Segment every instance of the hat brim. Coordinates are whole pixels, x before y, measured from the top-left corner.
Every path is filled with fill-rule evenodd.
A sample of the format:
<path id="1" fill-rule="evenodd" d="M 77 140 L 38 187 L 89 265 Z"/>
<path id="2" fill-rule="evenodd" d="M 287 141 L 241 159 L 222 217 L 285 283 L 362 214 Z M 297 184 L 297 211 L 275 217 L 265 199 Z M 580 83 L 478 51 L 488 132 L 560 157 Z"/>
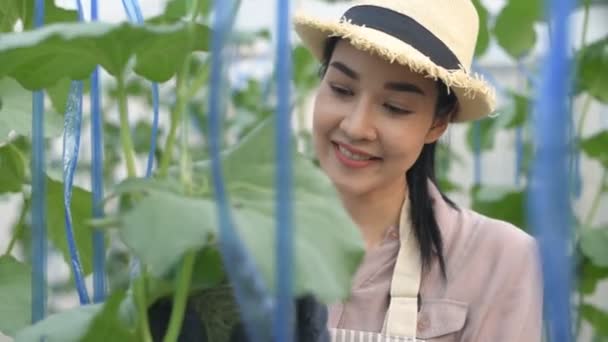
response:
<path id="1" fill-rule="evenodd" d="M 392 36 L 380 31 L 366 27 L 351 24 L 346 21 L 326 21 L 298 13 L 293 20 L 295 30 L 304 44 L 318 60 L 322 60 L 326 39 L 333 36 L 341 37 L 348 40 L 354 47 L 363 51 L 367 51 L 384 59 L 391 63 L 397 63 L 407 67 L 411 70 L 430 78 L 442 80 L 455 94 L 458 100 L 458 110 L 452 121 L 457 123 L 479 119 L 487 116 L 495 110 L 495 90 L 479 76 L 470 74 L 463 69 L 453 70 L 448 70 L 436 64 L 429 58 L 410 45 Z"/>

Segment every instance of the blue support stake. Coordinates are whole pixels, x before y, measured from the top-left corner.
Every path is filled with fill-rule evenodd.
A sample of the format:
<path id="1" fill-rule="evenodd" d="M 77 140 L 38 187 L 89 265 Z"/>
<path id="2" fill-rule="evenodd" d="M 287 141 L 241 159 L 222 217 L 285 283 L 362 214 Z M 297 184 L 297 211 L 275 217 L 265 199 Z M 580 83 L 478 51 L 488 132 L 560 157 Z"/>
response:
<path id="1" fill-rule="evenodd" d="M 554 0 L 548 2 L 549 18 L 552 23 L 550 50 L 543 63 L 543 69 L 538 98 L 535 110 L 533 135 L 536 139 L 537 152 L 532 168 L 528 202 L 529 223 L 538 239 L 542 260 L 542 269 L 544 277 L 545 303 L 548 339 L 552 341 L 568 342 L 572 340 L 571 315 L 570 303 L 572 284 L 572 264 L 569 256 L 571 233 L 571 211 L 568 181 L 568 125 L 569 115 L 566 102 L 569 93 L 571 69 L 568 59 L 569 14 L 573 8 L 573 0 Z"/>
<path id="2" fill-rule="evenodd" d="M 276 270 L 277 290 L 274 323 L 274 333 L 275 341 L 285 342 L 292 341 L 294 336 L 293 328 L 294 320 L 293 295 L 293 238 L 292 177 L 291 152 L 292 148 L 291 141 L 291 113 L 290 109 L 291 69 L 291 49 L 289 36 L 290 32 L 290 7 L 289 0 L 277 0 L 277 22 L 277 44 L 276 48 L 277 68 L 277 97 L 278 101 L 275 133 L 276 137 L 275 143 L 276 153 L 276 177 L 275 181 L 276 197 Z"/>
<path id="3" fill-rule="evenodd" d="M 93 213 L 93 218 L 101 218 L 105 216 L 103 207 L 104 187 L 103 162 L 103 124 L 101 98 L 101 81 L 99 75 L 99 65 L 94 70 L 91 76 L 91 138 L 92 170 L 91 175 L 92 191 Z M 93 236 L 93 282 L 94 294 L 93 301 L 96 303 L 103 302 L 106 296 L 105 257 L 105 239 L 103 231 L 95 229 Z M 92 0 L 91 5 L 91 21 L 98 21 L 98 0 Z"/>
<path id="4" fill-rule="evenodd" d="M 222 0 L 215 0 L 214 4 L 215 14 L 211 44 L 211 68 L 209 94 L 208 138 L 211 163 L 212 185 L 215 196 L 219 225 L 219 247 L 233 290 L 236 301 L 240 307 L 241 317 L 250 340 L 254 342 L 264 342 L 271 341 L 273 302 L 272 297 L 268 294 L 260 275 L 234 227 L 228 197 L 223 181 L 223 174 L 221 162 L 222 121 L 221 114 L 224 108 L 221 97 L 221 91 L 223 83 L 223 75 L 224 45 L 227 40 L 232 21 L 230 10 L 235 10 L 234 1 Z"/>
<path id="5" fill-rule="evenodd" d="M 46 216 L 46 199 L 45 153 L 44 132 L 44 92 L 41 90 L 33 92 L 32 145 L 32 208 L 32 244 L 31 248 L 32 252 L 32 324 L 44 319 L 46 313 L 47 301 L 47 295 L 46 291 L 47 285 L 46 263 L 47 257 Z M 37 28 L 44 26 L 44 0 L 36 0 L 34 9 L 35 13 L 34 26 Z"/>

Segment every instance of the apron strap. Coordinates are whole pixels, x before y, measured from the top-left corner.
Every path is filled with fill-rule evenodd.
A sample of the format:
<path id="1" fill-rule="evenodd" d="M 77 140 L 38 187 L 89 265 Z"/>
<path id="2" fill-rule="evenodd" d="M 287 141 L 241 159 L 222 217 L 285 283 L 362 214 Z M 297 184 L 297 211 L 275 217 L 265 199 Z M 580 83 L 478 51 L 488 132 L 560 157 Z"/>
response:
<path id="1" fill-rule="evenodd" d="M 421 276 L 421 262 L 419 249 L 411 225 L 409 211 L 409 199 L 406 195 L 402 208 L 399 227 L 400 239 L 400 246 L 391 283 L 390 294 L 390 301 L 384 324 L 383 332 L 388 335 L 407 336 L 416 337 L 417 329 L 418 307 L 418 298 Z"/>

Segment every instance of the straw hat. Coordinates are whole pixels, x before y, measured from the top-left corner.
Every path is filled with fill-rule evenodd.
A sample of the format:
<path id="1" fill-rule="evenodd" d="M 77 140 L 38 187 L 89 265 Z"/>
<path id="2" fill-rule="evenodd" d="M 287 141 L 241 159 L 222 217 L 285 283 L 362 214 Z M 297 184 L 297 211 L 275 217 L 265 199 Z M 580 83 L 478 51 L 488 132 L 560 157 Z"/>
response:
<path id="1" fill-rule="evenodd" d="M 459 101 L 459 109 L 453 121 L 458 122 L 473 120 L 487 116 L 495 110 L 495 96 L 493 88 L 478 76 L 473 74 L 470 70 L 476 44 L 479 22 L 478 15 L 471 0 L 365 0 L 358 1 L 348 9 L 339 20 L 322 19 L 316 16 L 299 13 L 294 17 L 295 30 L 304 44 L 318 60 L 322 60 L 325 42 L 330 36 L 338 36 L 349 40 L 354 47 L 377 55 L 392 63 L 398 63 L 434 79 L 440 79 L 453 90 Z"/>

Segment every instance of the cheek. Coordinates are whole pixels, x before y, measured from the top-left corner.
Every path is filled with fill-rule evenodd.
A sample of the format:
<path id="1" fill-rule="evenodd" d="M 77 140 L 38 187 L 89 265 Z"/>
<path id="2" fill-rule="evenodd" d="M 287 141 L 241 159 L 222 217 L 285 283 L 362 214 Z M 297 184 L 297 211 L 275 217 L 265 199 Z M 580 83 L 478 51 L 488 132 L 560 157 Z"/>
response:
<path id="1" fill-rule="evenodd" d="M 339 119 L 336 113 L 335 107 L 331 100 L 324 91 L 320 91 L 316 97 L 313 112 L 313 132 L 316 139 L 327 134 L 336 126 L 336 123 Z"/>

